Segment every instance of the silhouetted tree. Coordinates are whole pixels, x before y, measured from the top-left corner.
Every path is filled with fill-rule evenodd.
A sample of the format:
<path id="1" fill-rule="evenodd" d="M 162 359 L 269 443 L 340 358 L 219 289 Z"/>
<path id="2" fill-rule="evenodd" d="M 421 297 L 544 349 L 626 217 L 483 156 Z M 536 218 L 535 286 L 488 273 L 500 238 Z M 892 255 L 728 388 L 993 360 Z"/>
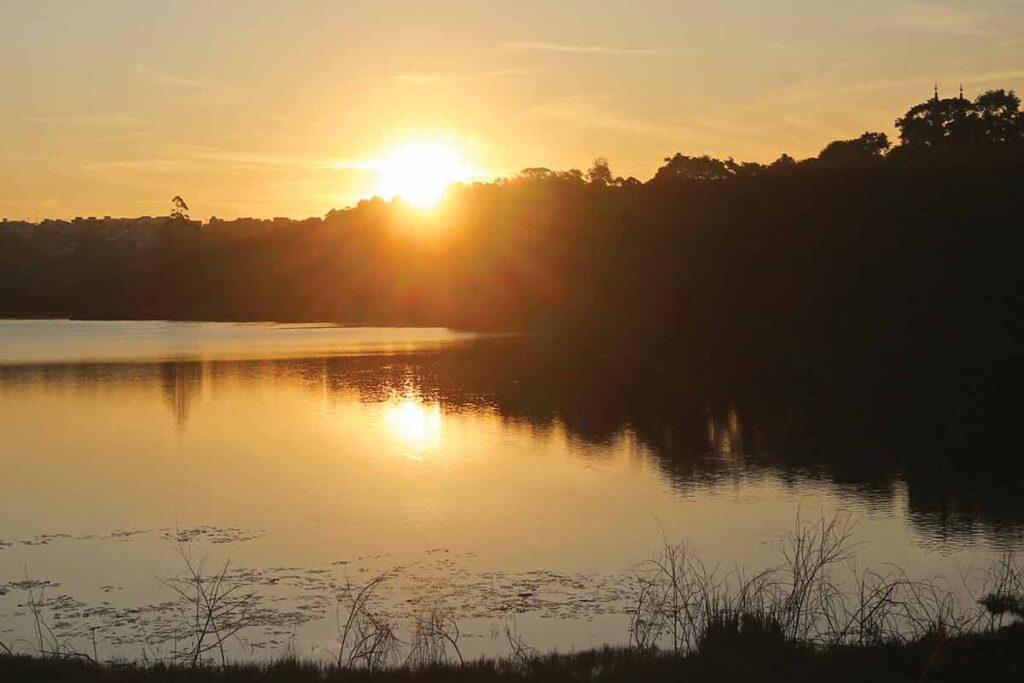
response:
<path id="1" fill-rule="evenodd" d="M 609 167 L 608 160 L 602 157 L 598 157 L 593 163 L 587 174 L 587 179 L 589 183 L 596 185 L 607 186 L 612 184 L 614 177 Z"/>
<path id="2" fill-rule="evenodd" d="M 834 141 L 824 148 L 818 157 L 819 161 L 830 164 L 860 164 L 875 161 L 883 157 L 891 146 L 888 136 L 884 133 L 867 132 L 855 139 Z"/>
<path id="3" fill-rule="evenodd" d="M 768 165 L 767 169 L 773 172 L 791 169 L 795 168 L 799 163 L 791 156 L 785 153 L 783 153 L 780 157 L 770 164 Z"/>
<path id="4" fill-rule="evenodd" d="M 581 184 L 585 182 L 585 178 L 583 172 L 578 169 L 569 169 L 568 171 L 560 172 L 556 174 L 558 178 L 572 183 Z"/>
<path id="5" fill-rule="evenodd" d="M 523 169 L 519 172 L 518 177 L 531 180 L 546 180 L 555 176 L 554 172 L 550 169 L 543 167 L 531 167 Z"/>
<path id="6" fill-rule="evenodd" d="M 952 111 L 948 100 L 941 100 L 937 98 L 916 105 L 894 123 L 900 132 L 901 145 L 906 148 L 922 149 L 927 148 L 936 149 L 942 146 L 948 137 L 951 120 L 948 113 Z"/>
<path id="7" fill-rule="evenodd" d="M 1024 115 L 1020 110 L 1020 99 L 1015 92 L 1000 89 L 989 91 L 979 96 L 975 101 L 972 112 L 982 139 L 989 144 L 1001 144 L 1020 141 L 1024 136 Z"/>
<path id="8" fill-rule="evenodd" d="M 654 181 L 676 180 L 697 181 L 719 181 L 729 179 L 735 175 L 734 169 L 726 162 L 706 155 L 698 157 L 691 157 L 678 153 L 673 156 L 664 158 L 665 164 L 659 168 L 654 177 Z"/>
<path id="9" fill-rule="evenodd" d="M 896 122 L 904 153 L 927 149 L 934 150 L 955 150 L 964 151 L 983 146 L 1000 145 L 1024 139 L 1024 122 L 1020 110 L 1020 100 L 1013 91 L 991 90 L 980 95 L 972 102 L 962 97 L 941 99 L 937 96 L 928 101 L 914 106 Z"/>
<path id="10" fill-rule="evenodd" d="M 187 220 L 189 217 L 189 207 L 182 197 L 177 195 L 172 198 L 172 209 L 170 215 L 171 218 L 175 220 Z"/>
<path id="11" fill-rule="evenodd" d="M 724 162 L 726 167 L 733 177 L 741 178 L 746 177 L 752 177 L 762 173 L 765 169 L 764 165 L 754 162 L 737 162 L 731 157 Z"/>

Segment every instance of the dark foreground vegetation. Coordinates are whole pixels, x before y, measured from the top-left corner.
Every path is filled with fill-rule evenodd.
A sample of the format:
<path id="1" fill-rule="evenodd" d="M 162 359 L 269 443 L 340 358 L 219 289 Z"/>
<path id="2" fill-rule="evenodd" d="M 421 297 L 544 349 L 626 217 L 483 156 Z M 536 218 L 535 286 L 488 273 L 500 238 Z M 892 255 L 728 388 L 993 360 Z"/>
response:
<path id="1" fill-rule="evenodd" d="M 605 649 L 573 654 L 538 656 L 519 662 L 512 660 L 481 660 L 458 665 L 435 665 L 423 668 L 374 671 L 342 669 L 289 659 L 266 664 L 232 665 L 225 668 L 120 664 L 99 665 L 80 660 L 0 656 L 0 679 L 14 683 L 33 681 L 80 681 L 84 683 L 173 682 L 259 682 L 368 681 L 372 682 L 493 681 L 811 681 L 861 682 L 866 681 L 972 681 L 1019 680 L 1024 673 L 1024 627 L 1017 625 L 992 633 L 945 638 L 929 637 L 912 643 L 869 646 L 843 646 L 823 649 L 791 644 L 778 644 L 741 636 L 733 642 L 709 643 L 705 649 L 689 655 L 643 654 L 627 649 Z"/>
<path id="2" fill-rule="evenodd" d="M 257 608 L 256 595 L 225 566 L 209 573 L 182 548 L 187 571 L 164 582 L 178 597 L 166 610 L 181 608 L 181 627 L 161 637 L 174 645 L 168 652 L 146 638 L 140 661 L 100 660 L 93 630 L 90 653 L 81 650 L 49 625 L 38 582 L 25 581 L 26 605 L 35 618 L 35 656 L 22 655 L 0 640 L 0 681 L 305 681 L 328 680 L 411 681 L 457 680 L 752 681 L 834 680 L 839 681 L 940 681 L 1019 678 L 1024 669 L 1024 567 L 1007 554 L 986 571 L 979 582 L 964 574 L 959 588 L 941 579 L 912 578 L 897 567 L 857 570 L 850 519 L 841 517 L 797 525 L 781 544 L 782 563 L 755 574 L 704 564 L 685 543 L 668 543 L 638 570 L 629 607 L 628 645 L 568 654 L 543 654 L 527 644 L 512 623 L 505 626 L 509 654 L 499 659 L 467 660 L 461 651 L 458 618 L 441 602 L 404 605 L 415 612 L 406 621 L 377 598 L 377 590 L 396 574 L 387 571 L 360 585 L 347 584 L 337 597 L 337 642 L 326 657 L 302 661 L 291 647 L 283 657 L 263 663 L 234 663 L 229 650 L 266 615 Z"/>

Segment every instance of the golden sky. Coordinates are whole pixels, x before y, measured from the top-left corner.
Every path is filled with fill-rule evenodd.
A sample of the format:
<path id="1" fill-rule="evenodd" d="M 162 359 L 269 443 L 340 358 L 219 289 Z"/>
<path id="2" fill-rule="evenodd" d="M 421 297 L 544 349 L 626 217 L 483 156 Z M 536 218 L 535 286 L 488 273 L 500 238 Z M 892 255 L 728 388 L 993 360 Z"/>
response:
<path id="1" fill-rule="evenodd" d="M 785 152 L 798 157 L 815 155 L 828 141 L 891 128 L 896 116 L 930 95 L 934 82 L 951 95 L 962 81 L 968 96 L 992 87 L 1024 89 L 1024 2 L 1020 0 L 959 1 L 693 0 L 515 2 L 391 0 L 164 0 L 158 1 L 3 0 L 0 15 L 0 217 L 17 218 L 166 214 L 173 194 L 185 196 L 195 217 L 276 216 L 307 217 L 352 204 L 378 189 L 380 162 L 406 143 L 444 144 L 485 178 L 533 166 L 585 168 L 595 156 L 606 156 L 616 174 L 649 178 L 667 155 L 677 152 L 769 161 Z"/>

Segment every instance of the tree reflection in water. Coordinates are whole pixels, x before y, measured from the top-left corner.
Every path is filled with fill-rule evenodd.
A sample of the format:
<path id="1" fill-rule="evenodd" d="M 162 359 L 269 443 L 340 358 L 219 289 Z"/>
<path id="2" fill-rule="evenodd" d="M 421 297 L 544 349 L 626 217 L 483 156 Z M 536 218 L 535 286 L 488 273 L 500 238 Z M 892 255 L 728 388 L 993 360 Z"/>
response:
<path id="1" fill-rule="evenodd" d="M 17 385 L 93 387 L 130 383 L 156 386 L 163 393 L 177 431 L 185 432 L 191 409 L 206 386 L 228 381 L 288 383 L 323 393 L 326 399 L 355 392 L 361 402 L 385 404 L 384 421 L 393 439 L 404 444 L 411 458 L 440 447 L 444 415 L 451 411 L 491 411 L 504 421 L 544 429 L 562 425 L 570 438 L 585 444 L 608 444 L 626 433 L 678 488 L 712 484 L 770 470 L 784 481 L 815 480 L 842 489 L 865 503 L 885 506 L 905 490 L 911 524 L 937 541 L 979 532 L 1008 547 L 1024 539 L 1024 505 L 1018 497 L 1024 468 L 1019 458 L 970 445 L 971 423 L 947 451 L 933 441 L 929 423 L 910 414 L 885 419 L 849 399 L 810 403 L 780 386 L 737 389 L 713 382 L 697 381 L 672 369 L 647 367 L 547 348 L 543 343 L 523 338 L 478 339 L 456 347 L 419 353 L 266 360 L 108 364 L 0 366 L 0 389 Z M 956 434 L 957 424 L 946 424 L 943 432 Z"/>

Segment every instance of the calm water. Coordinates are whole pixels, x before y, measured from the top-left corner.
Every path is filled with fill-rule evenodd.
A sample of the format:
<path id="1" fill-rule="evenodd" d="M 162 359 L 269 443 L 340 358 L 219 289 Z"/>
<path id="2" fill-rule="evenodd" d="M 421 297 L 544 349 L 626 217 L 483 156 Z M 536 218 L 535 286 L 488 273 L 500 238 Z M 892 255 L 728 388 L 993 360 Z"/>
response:
<path id="1" fill-rule="evenodd" d="M 178 545 L 213 565 L 227 561 L 260 592 L 263 623 L 247 631 L 239 656 L 280 654 L 289 643 L 301 654 L 327 653 L 336 645 L 335 596 L 344 581 L 362 582 L 379 570 L 398 570 L 380 596 L 398 618 L 425 602 L 441 599 L 459 616 L 466 654 L 506 653 L 503 626 L 511 621 L 530 646 L 564 650 L 626 641 L 632 572 L 656 551 L 662 536 L 687 540 L 705 560 L 758 568 L 778 563 L 780 540 L 797 519 L 844 512 L 854 516 L 860 566 L 895 562 L 919 576 L 949 575 L 984 566 L 1002 550 L 1022 547 L 1019 503 L 983 494 L 951 473 L 937 473 L 912 457 L 820 441 L 808 449 L 792 433 L 792 411 L 775 416 L 703 400 L 668 381 L 663 386 L 578 359 L 552 358 L 537 340 L 480 337 L 436 329 L 365 329 L 302 325 L 130 322 L 0 321 L 0 640 L 25 649 L 32 633 L 22 581 L 46 581 L 47 617 L 57 633 L 85 648 L 94 627 L 102 654 L 135 657 L 169 651 L 169 634 L 179 618 L 161 580 L 182 570 Z"/>

